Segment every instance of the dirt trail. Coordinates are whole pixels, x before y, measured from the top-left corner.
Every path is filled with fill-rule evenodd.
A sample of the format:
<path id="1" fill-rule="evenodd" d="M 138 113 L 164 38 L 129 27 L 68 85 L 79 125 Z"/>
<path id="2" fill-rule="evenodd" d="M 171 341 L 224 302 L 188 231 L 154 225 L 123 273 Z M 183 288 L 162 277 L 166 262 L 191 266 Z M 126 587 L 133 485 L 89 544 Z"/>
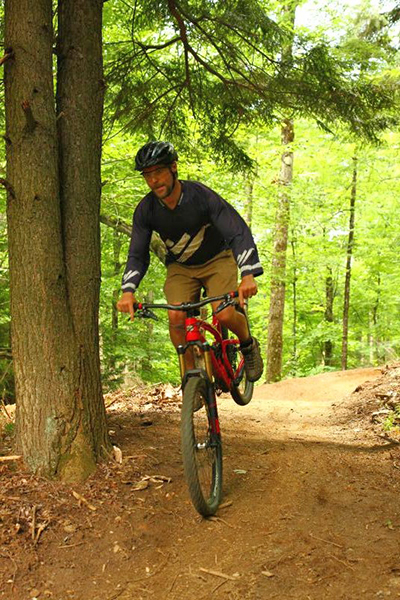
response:
<path id="1" fill-rule="evenodd" d="M 224 504 L 213 520 L 203 520 L 195 513 L 186 495 L 179 449 L 179 412 L 155 411 L 114 413 L 109 417 L 115 440 L 125 454 L 122 466 L 105 466 L 95 479 L 76 491 L 92 504 L 93 510 L 71 498 L 71 490 L 28 480 L 23 488 L 9 478 L 5 496 L 23 498 L 27 507 L 36 501 L 38 522 L 47 518 L 49 522 L 38 544 L 32 544 L 29 528 L 18 537 L 5 536 L 0 558 L 0 598 L 28 599 L 33 597 L 60 600 L 182 600 L 261 600 L 277 598 L 284 600 L 356 600 L 400 597 L 400 474 L 397 468 L 398 449 L 361 425 L 348 411 L 355 398 L 348 396 L 357 386 L 382 375 L 379 369 L 361 369 L 340 373 L 330 373 L 257 387 L 252 404 L 240 408 L 227 398 L 220 401 L 220 414 L 224 437 Z M 145 475 L 154 476 L 140 492 L 134 488 Z M 172 478 L 170 484 L 154 475 Z"/>

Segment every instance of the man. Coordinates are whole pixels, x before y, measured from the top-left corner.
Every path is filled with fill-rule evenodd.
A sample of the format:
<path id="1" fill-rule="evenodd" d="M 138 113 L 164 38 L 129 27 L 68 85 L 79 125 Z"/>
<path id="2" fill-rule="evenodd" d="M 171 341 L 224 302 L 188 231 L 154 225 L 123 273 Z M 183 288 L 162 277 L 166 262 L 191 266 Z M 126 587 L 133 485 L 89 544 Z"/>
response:
<path id="1" fill-rule="evenodd" d="M 123 294 L 117 304 L 118 311 L 129 313 L 133 320 L 134 312 L 135 292 L 149 265 L 149 248 L 152 231 L 157 231 L 167 248 L 167 276 L 164 289 L 168 304 L 197 301 L 204 285 L 208 296 L 216 296 L 238 289 L 240 304 L 257 293 L 255 277 L 263 273 L 256 247 L 249 228 L 234 208 L 211 189 L 197 182 L 179 180 L 177 170 L 178 155 L 170 142 L 155 141 L 144 145 L 138 152 L 135 159 L 135 169 L 141 172 L 151 191 L 141 201 L 134 212 L 131 242 L 122 285 Z M 246 376 L 249 381 L 256 381 L 261 377 L 263 368 L 258 341 L 250 335 L 245 317 L 231 305 L 216 315 L 220 322 L 231 330 L 240 340 L 245 363 Z M 185 343 L 184 313 L 177 311 L 168 311 L 170 336 L 175 347 Z M 237 287 L 237 266 L 241 273 L 241 283 Z"/>

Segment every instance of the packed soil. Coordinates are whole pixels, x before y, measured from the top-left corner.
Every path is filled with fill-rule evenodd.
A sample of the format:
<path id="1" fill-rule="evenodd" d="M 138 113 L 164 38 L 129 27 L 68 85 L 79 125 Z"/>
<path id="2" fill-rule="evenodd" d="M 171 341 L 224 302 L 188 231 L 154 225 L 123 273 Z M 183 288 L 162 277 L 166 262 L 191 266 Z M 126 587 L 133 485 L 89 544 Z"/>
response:
<path id="1" fill-rule="evenodd" d="M 29 476 L 18 461 L 0 461 L 0 599 L 29 600 L 33 598 L 60 600 L 201 600 L 330 599 L 334 600 L 400 598 L 400 452 L 396 407 L 400 397 L 400 363 L 380 369 L 357 369 L 257 386 L 253 400 L 247 407 L 239 407 L 227 396 L 220 397 L 219 405 L 224 447 L 224 499 L 215 517 L 203 520 L 191 505 L 183 476 L 179 437 L 179 396 L 176 391 L 163 387 L 126 392 L 107 396 L 109 428 L 115 449 L 115 459 L 102 466 L 84 485 L 69 486 Z M 11 454 L 10 438 L 2 436 L 0 455 Z"/>

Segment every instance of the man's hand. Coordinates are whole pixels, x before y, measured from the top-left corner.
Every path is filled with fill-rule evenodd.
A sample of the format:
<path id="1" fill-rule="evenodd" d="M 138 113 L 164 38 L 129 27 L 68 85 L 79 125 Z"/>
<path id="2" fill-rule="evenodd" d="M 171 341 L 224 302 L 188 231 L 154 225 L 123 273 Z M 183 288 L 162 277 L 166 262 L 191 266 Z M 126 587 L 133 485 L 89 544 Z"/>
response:
<path id="1" fill-rule="evenodd" d="M 135 319 L 134 318 L 134 310 L 133 305 L 136 301 L 135 297 L 133 292 L 124 292 L 121 297 L 116 306 L 118 311 L 131 314 L 130 315 L 131 320 Z"/>
<path id="2" fill-rule="evenodd" d="M 245 299 L 251 298 L 252 296 L 256 295 L 258 290 L 257 285 L 255 279 L 253 275 L 248 275 L 243 277 L 241 282 L 238 288 L 240 306 L 243 308 L 245 303 Z"/>

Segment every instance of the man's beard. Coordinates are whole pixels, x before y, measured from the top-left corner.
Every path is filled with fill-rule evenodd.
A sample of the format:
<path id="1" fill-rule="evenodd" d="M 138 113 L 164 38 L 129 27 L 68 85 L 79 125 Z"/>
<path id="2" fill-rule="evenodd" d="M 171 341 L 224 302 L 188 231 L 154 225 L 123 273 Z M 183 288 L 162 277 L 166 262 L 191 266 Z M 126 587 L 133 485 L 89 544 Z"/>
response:
<path id="1" fill-rule="evenodd" d="M 169 185 L 165 184 L 164 186 L 160 186 L 160 189 L 165 188 L 163 192 L 159 193 L 157 189 L 153 190 L 153 191 L 160 200 L 162 200 L 170 196 L 173 191 L 175 184 L 175 178 L 172 183 L 172 184 Z"/>

